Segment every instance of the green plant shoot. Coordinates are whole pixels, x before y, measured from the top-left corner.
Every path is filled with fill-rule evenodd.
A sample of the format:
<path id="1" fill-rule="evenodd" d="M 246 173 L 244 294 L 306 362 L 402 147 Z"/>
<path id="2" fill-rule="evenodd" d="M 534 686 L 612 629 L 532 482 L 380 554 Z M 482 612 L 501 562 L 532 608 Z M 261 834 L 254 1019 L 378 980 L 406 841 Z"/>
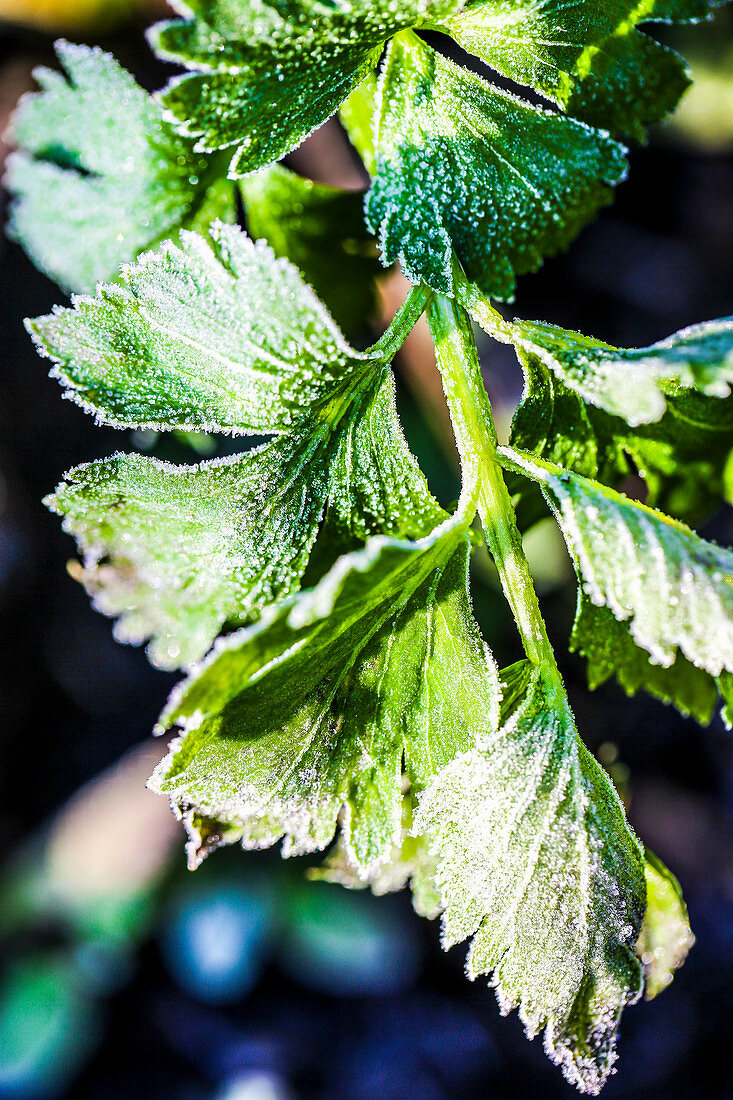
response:
<path id="1" fill-rule="evenodd" d="M 10 233 L 73 300 L 27 326 L 68 396 L 106 425 L 257 437 L 236 455 L 183 466 L 125 453 L 72 469 L 47 501 L 81 549 L 77 574 L 122 641 L 145 643 L 155 665 L 185 670 L 160 719 L 158 733 L 174 732 L 169 753 L 150 780 L 186 825 L 191 867 L 219 845 L 282 846 L 283 856 L 327 852 L 317 876 L 381 892 L 410 884 L 418 911 L 441 920 L 444 946 L 468 942 L 468 977 L 488 977 L 503 1013 L 517 1008 L 530 1037 L 542 1032 L 546 1053 L 579 1090 L 596 1095 L 614 1067 L 618 1023 L 625 1006 L 665 988 L 693 941 L 677 882 L 633 833 L 611 779 L 582 742 L 548 635 L 521 541 L 527 524 L 554 515 L 577 573 L 578 605 L 570 646 L 585 656 L 591 688 L 614 676 L 627 692 L 646 691 L 706 724 L 722 701 L 724 719 L 733 720 L 733 555 L 689 528 L 726 496 L 725 465 L 733 446 L 733 318 L 699 323 L 644 349 L 622 349 L 542 321 L 506 320 L 493 303 L 512 301 L 516 280 L 565 247 L 612 197 L 628 168 L 625 146 L 673 109 L 690 80 L 684 60 L 654 40 L 649 24 L 708 18 L 707 0 L 546 0 L 286 0 L 178 0 L 180 16 L 150 29 L 152 49 L 184 70 L 151 97 L 106 52 L 59 42 L 60 71 L 38 70 L 39 91 L 23 98 L 13 124 Z M 450 513 L 438 504 L 404 438 L 390 363 L 422 314 L 427 315 L 461 463 L 462 495 Z M 365 198 L 303 179 L 278 162 L 337 111 L 371 179 Z M 492 556 L 526 656 L 508 668 L 489 650 L 473 618 L 468 560 L 480 537 Z M 472 323 L 516 350 L 526 381 L 507 446 L 500 445 L 479 368 Z M 413 288 L 384 334 L 366 350 L 356 339 L 372 308 L 377 249 L 383 265 L 399 264 Z M 452 59 L 463 49 L 515 84 L 514 94 Z M 621 491 L 633 471 L 646 479 L 646 505 Z M 249 236 L 236 223 L 243 203 Z"/>

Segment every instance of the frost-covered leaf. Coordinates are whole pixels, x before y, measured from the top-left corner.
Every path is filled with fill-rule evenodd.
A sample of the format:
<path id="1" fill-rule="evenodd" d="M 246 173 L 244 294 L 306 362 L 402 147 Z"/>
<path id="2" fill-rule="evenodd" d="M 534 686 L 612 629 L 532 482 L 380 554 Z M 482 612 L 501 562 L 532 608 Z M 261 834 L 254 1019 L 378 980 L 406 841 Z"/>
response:
<path id="1" fill-rule="evenodd" d="M 573 376 L 561 359 L 559 346 L 552 355 L 535 345 L 516 344 L 525 377 L 525 391 L 512 425 L 511 442 L 514 447 L 615 487 L 636 473 L 645 481 L 648 503 L 687 521 L 696 522 L 715 509 L 724 495 L 724 469 L 733 445 L 733 396 L 722 396 L 731 367 L 728 341 L 732 335 L 728 322 L 712 322 L 710 345 L 704 340 L 696 361 L 672 365 L 681 381 L 658 384 L 648 373 L 624 383 L 625 371 L 622 362 L 609 358 L 593 404 L 588 399 L 582 371 Z M 647 416 L 657 413 L 660 418 L 631 427 L 628 421 L 605 410 L 620 407 L 635 421 L 645 404 Z M 537 514 L 525 492 L 520 508 L 523 518 Z M 503 325 L 504 333 L 493 332 L 503 340 L 518 326 Z M 689 382 L 710 393 L 684 387 Z M 638 391 L 638 406 L 633 400 Z"/>
<path id="2" fill-rule="evenodd" d="M 697 668 L 726 685 L 733 667 L 733 553 L 701 538 L 686 526 L 613 490 L 530 455 L 502 447 L 502 461 L 540 485 L 551 504 L 564 535 L 587 599 L 598 607 L 606 607 L 628 629 L 632 643 L 648 653 L 653 663 L 671 669 L 679 653 Z M 624 645 L 621 665 L 624 677 L 640 676 L 636 655 Z M 588 645 L 588 629 L 583 625 L 576 632 L 576 644 Z M 663 691 L 657 688 L 656 695 L 671 690 L 671 676 L 666 676 Z M 594 655 L 593 661 L 602 667 L 609 657 Z M 696 703 L 694 709 L 704 708 L 705 703 Z"/>
<path id="3" fill-rule="evenodd" d="M 711 6 L 708 0 L 650 0 L 640 4 L 632 0 L 585 0 L 581 3 L 568 3 L 564 0 L 474 0 L 444 21 L 441 27 L 463 47 L 512 80 L 536 89 L 574 116 L 592 124 L 643 138 L 646 126 L 672 110 L 691 80 L 684 60 L 637 29 L 637 25 L 658 22 L 691 21 L 707 17 Z"/>
<path id="4" fill-rule="evenodd" d="M 384 366 L 372 377 L 371 386 L 354 393 L 348 408 L 344 397 L 344 411 L 332 432 L 328 480 L 328 520 L 340 534 L 362 541 L 374 534 L 381 533 L 403 538 L 415 539 L 425 535 L 445 519 L 445 514 L 429 491 L 426 481 L 407 445 L 396 408 L 394 379 L 388 368 Z"/>
<path id="5" fill-rule="evenodd" d="M 503 327 L 503 331 L 516 346 L 521 356 L 538 358 L 562 383 L 588 403 L 624 420 L 632 427 L 659 421 L 667 409 L 667 396 L 675 396 L 682 390 L 691 390 L 708 397 L 723 398 L 730 394 L 730 384 L 733 379 L 733 317 L 690 326 L 649 347 L 638 349 L 619 349 L 590 337 L 540 322 L 519 321 Z"/>
<path id="6" fill-rule="evenodd" d="M 626 439 L 624 446 L 634 468 L 644 480 L 649 504 L 690 523 L 699 522 L 715 511 L 726 496 L 724 485 L 726 464 L 733 449 L 733 396 L 724 399 L 704 397 L 690 390 L 667 398 L 667 412 L 658 424 L 644 425 Z"/>
<path id="7" fill-rule="evenodd" d="M 342 557 L 315 589 L 301 593 L 267 611 L 259 623 L 219 641 L 209 658 L 175 691 L 161 721 L 163 729 L 177 723 L 185 731 L 151 781 L 154 789 L 168 794 L 181 814 L 194 825 L 193 841 L 201 837 L 200 821 L 207 820 L 207 835 L 240 840 L 247 847 L 267 847 L 282 838 L 285 855 L 322 849 L 332 840 L 340 813 L 345 850 L 351 863 L 367 878 L 390 857 L 401 836 L 403 766 L 412 785 L 419 789 L 435 771 L 492 730 L 498 722 L 499 678 L 472 619 L 466 585 L 468 552 L 464 521 L 452 520 L 418 543 L 402 542 L 381 537 L 369 541 L 364 549 Z"/>
<path id="8" fill-rule="evenodd" d="M 339 884 L 351 889 L 370 889 L 375 896 L 400 891 L 409 884 L 412 894 L 413 906 L 418 914 L 433 920 L 442 912 L 442 900 L 435 881 L 436 862 L 425 839 L 411 835 L 413 815 L 413 796 L 409 792 L 403 799 L 401 834 L 387 860 L 369 872 L 366 879 L 351 862 L 343 836 L 339 836 L 323 863 L 307 872 L 309 879 Z"/>
<path id="9" fill-rule="evenodd" d="M 83 553 L 83 568 L 76 574 L 92 596 L 96 608 L 109 616 L 120 616 L 115 631 L 118 640 L 139 644 L 152 636 L 148 652 L 154 664 L 171 668 L 190 664 L 202 656 L 225 624 L 244 623 L 258 609 L 297 586 L 305 569 L 323 511 L 328 487 L 328 446 L 317 448 L 307 436 L 289 435 L 246 454 L 189 467 L 177 467 L 138 455 L 121 455 L 73 469 L 46 504 L 64 518 L 64 528 L 75 537 Z"/>
<path id="10" fill-rule="evenodd" d="M 583 402 L 581 398 L 562 384 L 537 357 L 519 352 L 525 380 L 524 392 L 511 424 L 510 443 L 513 447 L 610 485 L 616 486 L 631 472 L 622 444 L 606 426 L 611 418 Z M 548 507 L 537 485 L 512 471 L 507 471 L 506 476 L 520 528 L 523 532 L 548 514 Z M 623 436 L 627 426 L 618 421 Z"/>
<path id="11" fill-rule="evenodd" d="M 589 477 L 595 477 L 605 482 L 609 476 L 605 468 L 610 457 L 611 478 L 615 480 L 615 474 L 626 471 L 626 464 L 613 435 L 607 436 L 600 431 L 603 423 L 577 394 L 563 385 L 538 357 L 519 351 L 519 358 L 524 374 L 524 390 L 511 425 L 510 442 L 517 449 L 531 453 Z"/>
<path id="12" fill-rule="evenodd" d="M 56 362 L 55 374 L 69 387 L 69 395 L 104 422 L 116 426 L 264 434 L 286 431 L 323 401 L 322 415 L 328 416 L 328 399 L 337 392 L 344 378 L 373 372 L 375 361 L 350 347 L 327 312 L 293 266 L 275 256 L 267 245 L 254 243 L 236 227 L 215 223 L 210 244 L 196 234 L 183 233 L 180 247 L 169 243 L 125 269 L 121 286 L 101 287 L 95 298 L 77 297 L 73 309 L 63 308 L 28 325 L 40 352 Z"/>
<path id="13" fill-rule="evenodd" d="M 186 135 L 198 138 L 197 150 L 235 149 L 229 172 L 232 177 L 242 176 L 283 157 L 336 110 L 378 62 L 385 40 L 401 29 L 422 23 L 429 12 L 437 17 L 457 6 L 452 0 L 371 0 L 367 3 L 329 3 L 324 0 L 297 0 L 284 6 L 271 0 L 244 0 L 234 5 L 226 0 L 200 0 L 186 5 L 178 1 L 178 10 L 188 18 L 159 24 L 152 29 L 151 42 L 159 56 L 173 59 L 198 72 L 174 78 L 162 95 L 163 103 Z"/>
<path id="14" fill-rule="evenodd" d="M 399 259 L 412 282 L 426 281 L 437 291 L 453 293 L 453 250 L 470 278 L 490 297 L 511 299 L 516 275 L 538 269 L 543 259 L 566 247 L 579 231 L 611 198 L 611 188 L 625 173 L 624 150 L 603 133 L 562 116 L 534 107 L 442 57 L 410 31 L 393 39 L 380 78 L 375 177 L 367 201 L 367 219 L 379 237 L 386 262 Z"/>
<path id="15" fill-rule="evenodd" d="M 193 152 L 192 143 L 180 137 L 163 118 L 160 107 L 110 55 L 98 49 L 58 42 L 55 48 L 67 75 L 40 67 L 35 74 L 42 91 L 24 96 L 12 122 L 12 139 L 21 149 L 9 158 L 6 184 L 15 197 L 11 207 L 9 233 L 23 244 L 35 264 L 69 291 L 91 291 L 99 281 L 116 279 L 121 264 L 166 236 L 173 237 L 182 227 L 205 230 L 215 218 L 233 219 L 235 210 L 232 185 L 221 179 L 218 164 Z"/>
<path id="16" fill-rule="evenodd" d="M 380 531 L 400 537 L 419 537 L 444 519 L 407 447 L 396 412 L 392 376 L 384 369 L 369 394 L 363 392 L 334 428 L 320 421 L 304 421 L 297 429 L 242 455 L 180 468 L 141 455 L 122 455 L 76 468 L 46 501 L 77 541 L 84 565 L 74 571 L 100 612 L 120 618 L 115 631 L 118 640 L 139 644 L 151 637 L 148 651 L 152 662 L 165 668 L 189 665 L 203 656 L 223 627 L 242 624 L 256 617 L 264 606 L 298 589 L 306 570 L 339 547 L 350 546 Z"/>
<path id="17" fill-rule="evenodd" d="M 666 988 L 673 979 L 674 973 L 684 962 L 695 940 L 690 927 L 687 910 L 678 881 L 660 860 L 647 849 L 645 866 L 647 889 L 647 911 L 637 945 L 637 954 L 644 967 L 646 999 L 651 1000 Z"/>
<path id="18" fill-rule="evenodd" d="M 349 335 L 361 335 L 375 308 L 374 278 L 382 272 L 374 240 L 367 231 L 364 219 L 362 194 L 355 191 L 345 191 L 304 178 L 279 165 L 272 165 L 242 181 L 242 192 L 246 208 L 248 232 L 254 240 L 265 239 L 277 256 L 285 257 L 295 264 L 342 329 Z"/>
<path id="19" fill-rule="evenodd" d="M 169 667 L 200 659 L 223 625 L 242 624 L 299 586 L 321 527 L 327 519 L 329 552 L 379 533 L 418 539 L 444 519 L 407 447 L 397 414 L 393 376 L 383 358 L 355 353 L 295 269 L 232 227 L 213 227 L 217 253 L 196 236 L 186 234 L 181 248 L 168 246 L 125 271 L 123 287 L 101 288 L 96 296 L 31 324 L 40 349 L 57 360 L 57 373 L 72 386 L 73 396 L 107 422 L 173 427 L 280 433 L 274 441 L 233 459 L 177 468 L 138 456 L 120 456 L 75 469 L 48 502 L 76 538 L 85 559 L 79 575 L 100 610 L 121 617 L 117 636 L 137 643 L 151 636 L 151 658 Z"/>
<path id="20" fill-rule="evenodd" d="M 469 977 L 489 973 L 503 1012 L 517 1007 L 530 1037 L 543 1029 L 546 1052 L 581 1091 L 597 1094 L 613 1065 L 616 1027 L 623 1007 L 639 998 L 642 972 L 633 950 L 642 922 L 645 900 L 643 861 L 640 846 L 628 826 L 618 797 L 605 773 L 581 743 L 563 689 L 553 675 L 523 663 L 510 669 L 505 700 L 506 721 L 498 731 L 490 731 L 475 750 L 456 758 L 434 778 L 421 798 L 415 824 L 416 833 L 426 833 L 438 861 L 437 881 L 446 906 L 442 922 L 446 947 L 473 936 L 467 966 Z"/>
<path id="21" fill-rule="evenodd" d="M 728 709 L 733 701 L 733 681 L 729 672 L 714 677 L 678 652 L 672 664 L 668 666 L 652 663 L 648 651 L 636 644 L 630 631 L 628 621 L 619 621 L 608 607 L 599 607 L 581 590 L 578 596 L 578 606 L 571 639 L 571 648 L 582 653 L 587 658 L 587 674 L 590 687 L 594 689 L 614 676 L 626 693 L 631 695 L 642 689 L 666 703 L 672 703 L 683 715 L 691 715 L 702 725 L 708 724 L 712 718 L 720 693 L 726 705 L 725 718 L 733 717 L 733 711 Z"/>

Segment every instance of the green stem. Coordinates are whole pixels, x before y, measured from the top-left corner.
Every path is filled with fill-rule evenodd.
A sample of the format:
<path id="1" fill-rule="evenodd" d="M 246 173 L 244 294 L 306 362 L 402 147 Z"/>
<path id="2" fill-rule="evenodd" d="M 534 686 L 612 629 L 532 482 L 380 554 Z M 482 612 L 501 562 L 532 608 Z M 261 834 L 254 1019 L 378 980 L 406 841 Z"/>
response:
<path id="1" fill-rule="evenodd" d="M 413 286 L 406 299 L 396 313 L 387 329 L 375 344 L 366 353 L 386 361 L 391 361 L 425 310 L 432 296 L 432 291 L 424 285 Z"/>
<path id="2" fill-rule="evenodd" d="M 497 437 L 490 404 L 482 380 L 468 314 L 454 301 L 437 295 L 430 304 L 428 316 L 460 456 L 464 480 L 478 485 L 478 505 L 487 544 L 496 564 L 503 589 L 514 614 L 528 659 L 534 664 L 556 672 L 556 661 L 546 630 L 511 502 L 497 457 Z"/>
<path id="3" fill-rule="evenodd" d="M 514 344 L 514 326 L 505 320 L 486 297 L 481 294 L 466 278 L 459 268 L 454 275 L 457 285 L 457 291 L 460 302 L 483 330 L 497 341 L 508 344 Z"/>
<path id="4" fill-rule="evenodd" d="M 333 430 L 350 409 L 350 401 L 344 400 L 344 396 L 356 390 L 360 386 L 365 375 L 373 377 L 374 361 L 380 362 L 384 365 L 390 363 L 425 310 L 434 292 L 427 287 L 423 285 L 412 287 L 404 302 L 395 314 L 389 326 L 377 342 L 363 353 L 363 371 L 351 373 L 330 393 L 320 406 L 320 417 L 329 430 Z"/>

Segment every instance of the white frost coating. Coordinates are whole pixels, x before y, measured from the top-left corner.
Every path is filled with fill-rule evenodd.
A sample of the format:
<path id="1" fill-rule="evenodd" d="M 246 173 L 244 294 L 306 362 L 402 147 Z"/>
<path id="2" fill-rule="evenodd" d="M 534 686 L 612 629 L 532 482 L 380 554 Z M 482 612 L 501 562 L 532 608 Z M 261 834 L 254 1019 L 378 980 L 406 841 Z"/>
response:
<path id="1" fill-rule="evenodd" d="M 464 48 L 513 81 L 531 87 L 569 113 L 596 125 L 643 140 L 648 123 L 663 118 L 674 106 L 689 83 L 689 73 L 684 60 L 637 29 L 638 23 L 688 21 L 709 17 L 709 6 L 704 0 L 695 0 L 672 8 L 663 0 L 644 0 L 643 4 L 618 0 L 585 0 L 580 4 L 566 0 L 493 0 L 468 5 L 465 10 L 447 18 L 441 27 Z"/>
<path id="2" fill-rule="evenodd" d="M 150 41 L 159 56 L 184 63 L 191 72 L 172 79 L 160 95 L 167 117 L 185 136 L 197 138 L 196 150 L 236 149 L 228 170 L 231 179 L 243 177 L 293 150 L 343 103 L 353 89 L 376 67 L 384 42 L 403 28 L 423 24 L 429 15 L 437 17 L 461 7 L 460 0 L 380 0 L 366 4 L 327 4 L 312 0 L 302 0 L 285 8 L 272 2 L 240 6 L 237 12 L 199 9 L 192 22 L 166 21 L 150 29 Z"/>
<path id="3" fill-rule="evenodd" d="M 641 973 L 632 951 L 645 905 L 640 847 L 626 824 L 618 798 L 608 779 L 581 744 L 562 688 L 536 669 L 528 673 L 525 696 L 507 723 L 476 750 L 458 757 L 434 777 L 420 800 L 414 834 L 427 834 L 438 863 L 437 883 L 444 897 L 443 935 L 446 947 L 473 936 L 467 962 L 467 975 L 489 974 L 503 1013 L 517 1007 L 530 1038 L 544 1027 L 546 1052 L 581 1091 L 598 1093 L 615 1061 L 615 1031 L 622 1008 L 640 996 Z"/>
<path id="4" fill-rule="evenodd" d="M 201 657 L 224 625 L 245 621 L 263 606 L 297 586 L 307 563 L 327 497 L 326 449 L 316 462 L 305 446 L 284 437 L 247 453 L 187 467 L 176 467 L 142 455 L 120 455 L 73 469 L 46 504 L 62 516 L 64 529 L 78 540 L 84 564 L 76 569 L 77 579 L 84 583 L 98 611 L 120 618 L 114 632 L 119 640 L 139 644 L 150 637 L 150 660 L 163 667 L 189 666 Z"/>
<path id="5" fill-rule="evenodd" d="M 413 907 L 418 914 L 433 920 L 443 911 L 444 903 L 435 881 L 436 864 L 425 837 L 416 838 L 410 835 L 413 796 L 408 792 L 403 799 L 399 840 L 377 865 L 368 870 L 353 861 L 353 851 L 349 854 L 343 835 L 340 836 L 322 864 L 308 873 L 308 878 L 336 883 L 351 889 L 370 889 L 375 896 L 400 891 L 409 884 L 412 894 Z M 351 813 L 348 806 L 345 813 Z"/>
<path id="6" fill-rule="evenodd" d="M 514 343 L 519 350 L 538 357 L 552 373 L 585 401 L 623 419 L 632 427 L 658 421 L 667 409 L 667 394 L 686 388 L 717 399 L 728 397 L 733 379 L 733 318 L 724 318 L 687 327 L 649 347 L 638 349 L 619 349 L 584 335 L 539 322 L 517 321 L 491 333 Z"/>
<path id="7" fill-rule="evenodd" d="M 466 589 L 468 556 L 464 520 L 455 520 L 416 544 L 378 538 L 334 567 L 314 591 L 300 594 L 265 612 L 262 622 L 218 642 L 211 654 L 173 694 L 160 724 L 182 723 L 195 712 L 204 718 L 160 766 L 153 781 L 155 789 L 170 795 L 183 812 L 213 821 L 246 846 L 264 846 L 282 839 L 285 855 L 325 848 L 332 838 L 341 814 L 341 851 L 346 862 L 363 881 L 381 873 L 401 839 L 403 772 L 420 787 L 458 751 L 464 751 L 498 724 L 498 674 L 473 621 Z M 306 614 L 293 614 L 302 601 Z"/>
<path id="8" fill-rule="evenodd" d="M 442 293 L 453 294 L 453 252 L 469 276 L 488 295 L 511 301 L 516 275 L 538 268 L 543 258 L 565 248 L 581 228 L 611 197 L 610 187 L 625 176 L 624 149 L 605 132 L 533 106 L 441 56 L 410 31 L 393 38 L 380 77 L 379 118 L 374 179 L 366 203 L 367 220 L 380 241 L 386 263 L 399 258 L 407 277 L 414 282 L 424 281 Z"/>
<path id="9" fill-rule="evenodd" d="M 337 538 L 362 541 L 379 531 L 414 538 L 435 527 L 444 518 L 407 446 L 396 411 L 394 383 L 382 351 L 363 353 L 353 350 L 296 269 L 261 242 L 255 244 L 237 228 L 217 223 L 212 229 L 214 248 L 194 234 L 182 234 L 180 247 L 169 242 L 123 270 L 124 287 L 100 287 L 97 297 L 77 297 L 72 309 L 60 309 L 29 324 L 40 353 L 50 357 L 73 398 L 107 424 L 201 430 L 223 427 L 231 433 L 273 433 L 277 438 L 236 458 L 176 468 L 139 456 L 122 456 L 77 468 L 47 501 L 79 544 L 85 563 L 77 572 L 101 612 L 120 617 L 115 633 L 120 640 L 138 644 L 150 638 L 150 660 L 164 667 L 187 667 L 200 658 L 223 627 L 242 625 L 269 603 L 285 597 L 299 586 L 326 510 Z"/>
<path id="10" fill-rule="evenodd" d="M 733 553 L 699 537 L 686 526 L 597 483 L 526 454 L 507 448 L 500 449 L 506 463 L 539 483 L 553 507 L 585 591 L 595 604 L 608 606 L 619 621 L 627 621 L 635 642 L 649 653 L 654 663 L 667 667 L 672 666 L 678 650 L 694 665 L 717 677 L 725 670 L 733 671 Z"/>
<path id="11" fill-rule="evenodd" d="M 169 241 L 122 269 L 123 285 L 99 286 L 96 296 L 74 296 L 72 309 L 57 307 L 52 314 L 26 323 L 40 354 L 54 361 L 54 375 L 68 388 L 73 400 L 111 426 L 224 432 L 237 435 L 278 433 L 291 429 L 348 382 L 352 387 L 384 366 L 383 360 L 354 350 L 295 267 L 274 254 L 264 242 L 253 242 L 237 227 L 215 222 L 210 229 L 213 247 L 197 234 L 182 232 L 180 246 Z"/>
<path id="12" fill-rule="evenodd" d="M 7 186 L 13 194 L 9 233 L 21 242 L 36 264 L 69 291 L 92 290 L 98 280 L 116 278 L 121 263 L 166 235 L 172 236 L 183 226 L 233 214 L 234 196 L 231 185 L 222 185 L 204 159 L 195 155 L 191 147 L 166 124 L 156 103 L 111 56 L 101 50 L 58 41 L 55 49 L 67 75 L 41 68 L 34 72 L 42 91 L 24 95 L 12 119 L 13 140 L 19 148 L 8 160 Z"/>

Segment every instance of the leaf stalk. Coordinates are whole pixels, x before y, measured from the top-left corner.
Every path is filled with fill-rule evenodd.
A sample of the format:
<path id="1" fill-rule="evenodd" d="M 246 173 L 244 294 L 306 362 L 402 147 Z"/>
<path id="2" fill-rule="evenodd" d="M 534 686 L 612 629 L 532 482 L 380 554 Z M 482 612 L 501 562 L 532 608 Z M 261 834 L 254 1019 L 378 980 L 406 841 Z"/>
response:
<path id="1" fill-rule="evenodd" d="M 394 357 L 417 322 L 425 311 L 432 296 L 432 292 L 429 287 L 422 284 L 412 287 L 407 297 L 395 314 L 388 328 L 372 347 L 368 350 L 368 354 L 373 357 L 382 359 L 386 362 L 390 362 Z"/>
<path id="2" fill-rule="evenodd" d="M 428 316 L 460 458 L 465 489 L 466 481 L 477 486 L 477 505 L 487 545 L 496 564 L 503 590 L 513 612 L 527 657 L 534 664 L 559 677 L 554 653 L 548 636 L 519 532 L 514 511 L 497 457 L 498 440 L 490 403 L 482 380 L 470 321 L 466 311 L 452 299 L 436 295 L 429 305 Z"/>

